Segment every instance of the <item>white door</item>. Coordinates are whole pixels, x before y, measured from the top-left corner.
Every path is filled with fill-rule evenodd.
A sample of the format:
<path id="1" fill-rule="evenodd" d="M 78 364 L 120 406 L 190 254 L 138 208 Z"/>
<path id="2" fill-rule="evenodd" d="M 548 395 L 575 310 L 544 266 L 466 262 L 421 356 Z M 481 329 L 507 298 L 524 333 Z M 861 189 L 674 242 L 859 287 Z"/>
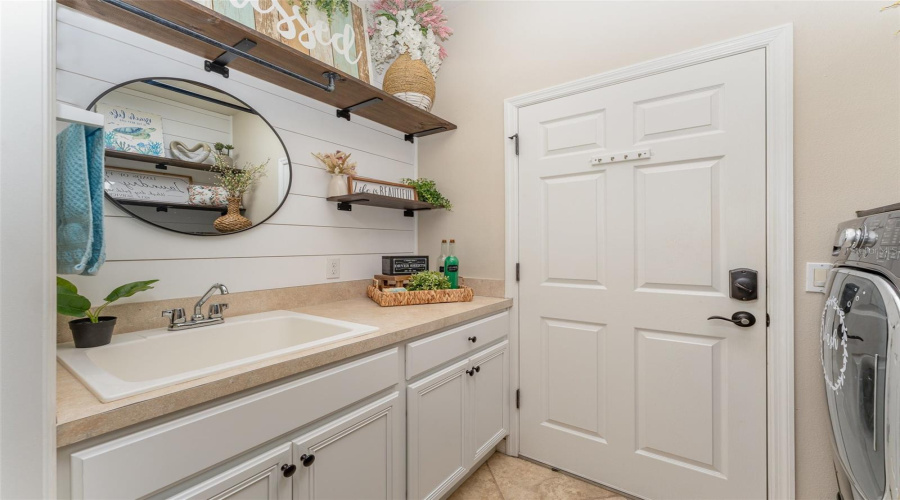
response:
<path id="1" fill-rule="evenodd" d="M 289 478 L 285 476 L 282 468 L 291 466 L 291 449 L 288 443 L 260 455 L 225 472 L 172 497 L 172 500 L 287 500 L 291 499 L 292 486 Z"/>
<path id="2" fill-rule="evenodd" d="M 525 107 L 519 112 L 520 302 L 521 454 L 645 498 L 764 498 L 766 494 L 766 344 L 765 53 L 762 49 Z M 748 268 L 758 271 L 758 299 L 745 302 L 729 298 L 729 269 Z M 757 321 L 751 328 L 706 318 L 714 315 L 730 317 L 737 311 L 750 312 Z M 653 157 L 635 159 L 635 152 L 648 149 Z M 590 160 L 599 154 L 608 159 L 594 166 Z"/>
<path id="3" fill-rule="evenodd" d="M 499 441 L 508 434 L 509 422 L 509 381 L 508 340 L 486 350 L 478 355 L 470 358 L 470 405 L 472 418 L 469 459 L 472 466 L 487 454 L 491 452 Z"/>
<path id="4" fill-rule="evenodd" d="M 466 371 L 470 368 L 468 358 L 409 386 L 407 390 L 408 499 L 438 499 L 465 474 L 470 464 L 467 455 L 468 416 L 467 385 L 469 377 Z"/>
<path id="5" fill-rule="evenodd" d="M 400 393 L 393 394 L 346 416 L 329 423 L 293 441 L 293 459 L 297 469 L 294 475 L 295 500 L 341 500 L 398 499 L 404 497 L 402 477 L 402 450 L 399 444 L 402 427 L 397 425 L 397 405 Z"/>

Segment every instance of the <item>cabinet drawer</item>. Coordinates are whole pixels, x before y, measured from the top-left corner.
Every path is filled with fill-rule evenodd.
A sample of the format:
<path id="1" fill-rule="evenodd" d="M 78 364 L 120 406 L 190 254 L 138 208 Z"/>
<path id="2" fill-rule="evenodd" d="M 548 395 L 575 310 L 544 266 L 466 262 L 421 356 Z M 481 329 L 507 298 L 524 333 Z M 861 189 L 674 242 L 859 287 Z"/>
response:
<path id="1" fill-rule="evenodd" d="M 395 348 L 291 382 L 75 453 L 71 457 L 71 476 L 72 498 L 135 498 L 146 495 L 208 468 L 398 383 L 399 351 Z"/>
<path id="2" fill-rule="evenodd" d="M 426 371 L 455 358 L 465 355 L 507 335 L 509 327 L 509 312 L 502 313 L 479 320 L 408 344 L 406 358 L 406 379 L 408 380 Z M 475 342 L 469 341 L 470 337 L 475 339 Z"/>

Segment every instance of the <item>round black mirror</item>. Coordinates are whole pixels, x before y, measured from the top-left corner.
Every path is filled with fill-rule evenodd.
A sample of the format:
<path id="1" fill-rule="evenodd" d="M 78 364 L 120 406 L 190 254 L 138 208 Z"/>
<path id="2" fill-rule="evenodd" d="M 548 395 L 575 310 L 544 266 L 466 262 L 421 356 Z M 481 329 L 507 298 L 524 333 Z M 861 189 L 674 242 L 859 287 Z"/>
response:
<path id="1" fill-rule="evenodd" d="M 105 197 L 126 213 L 155 226 L 186 234 L 211 236 L 236 233 L 257 226 L 272 216 L 283 204 L 290 190 L 291 164 L 287 150 L 273 127 L 249 105 L 229 94 L 201 83 L 171 78 L 149 78 L 124 83 L 109 90 L 95 99 L 88 109 L 104 115 L 105 173 Z"/>

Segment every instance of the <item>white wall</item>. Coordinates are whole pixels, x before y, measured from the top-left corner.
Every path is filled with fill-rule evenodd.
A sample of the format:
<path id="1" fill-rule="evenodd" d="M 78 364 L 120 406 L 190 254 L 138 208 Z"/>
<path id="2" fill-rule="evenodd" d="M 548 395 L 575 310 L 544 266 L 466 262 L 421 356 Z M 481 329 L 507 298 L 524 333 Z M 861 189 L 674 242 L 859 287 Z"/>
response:
<path id="1" fill-rule="evenodd" d="M 401 133 L 354 116 L 351 122 L 335 118 L 334 108 L 255 78 L 233 71 L 228 79 L 203 70 L 203 59 L 61 6 L 58 10 L 57 90 L 58 100 L 84 107 L 110 87 L 132 79 L 172 77 L 197 81 L 222 89 L 252 106 L 273 125 L 288 149 L 292 163 L 293 178 L 288 198 L 278 214 L 261 226 L 240 234 L 210 237 L 189 236 L 159 229 L 132 218 L 107 204 L 106 224 L 107 262 L 96 277 L 72 277 L 83 293 L 97 301 L 121 283 L 144 279 L 161 279 L 154 290 L 134 296 L 130 301 L 144 301 L 201 295 L 212 282 L 224 282 L 232 292 L 306 285 L 325 282 L 325 258 L 338 255 L 341 260 L 341 281 L 365 279 L 380 271 L 380 255 L 415 252 L 415 219 L 403 217 L 400 211 L 367 207 L 354 207 L 352 212 L 338 212 L 335 204 L 324 201 L 329 176 L 310 153 L 340 150 L 351 152 L 362 175 L 393 181 L 415 175 L 415 146 L 403 141 Z"/>
<path id="2" fill-rule="evenodd" d="M 900 202 L 900 57 L 900 38 L 894 34 L 900 27 L 900 9 L 879 12 L 888 2 L 687 2 L 575 2 L 549 1 L 515 2 L 482 1 L 453 4 L 448 23 L 456 32 L 446 45 L 449 55 L 438 77 L 434 113 L 457 124 L 458 130 L 420 140 L 420 176 L 436 179 L 440 190 L 455 203 L 453 212 L 424 213 L 420 217 L 420 251 L 435 256 L 441 237 L 456 237 L 458 244 L 457 254 L 468 277 L 504 279 L 504 172 L 503 99 L 785 23 L 794 23 L 795 237 L 795 315 L 796 471 L 798 499 L 833 499 L 836 491 L 829 438 L 830 433 L 818 351 L 818 327 L 823 295 L 803 292 L 805 262 L 828 262 L 836 223 L 854 217 L 854 210 Z"/>

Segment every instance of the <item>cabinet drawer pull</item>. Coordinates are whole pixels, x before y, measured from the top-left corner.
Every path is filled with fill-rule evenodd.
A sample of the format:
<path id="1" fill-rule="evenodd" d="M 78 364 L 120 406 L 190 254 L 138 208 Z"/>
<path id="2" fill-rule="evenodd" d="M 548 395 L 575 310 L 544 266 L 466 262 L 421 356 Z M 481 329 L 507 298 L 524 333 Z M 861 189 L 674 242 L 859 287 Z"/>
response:
<path id="1" fill-rule="evenodd" d="M 281 469 L 284 477 L 290 477 L 295 473 L 297 468 L 295 465 L 291 464 L 284 464 Z"/>
<path id="2" fill-rule="evenodd" d="M 474 368 L 472 369 L 466 370 L 466 373 L 470 376 L 474 376 L 475 372 Z"/>
<path id="3" fill-rule="evenodd" d="M 468 337 L 468 339 L 470 342 L 475 343 L 477 341 L 477 337 L 475 336 L 472 336 Z"/>
<path id="4" fill-rule="evenodd" d="M 313 464 L 315 460 L 315 456 L 312 454 L 305 454 L 300 457 L 301 462 L 304 467 L 308 467 L 312 465 Z"/>
<path id="5" fill-rule="evenodd" d="M 476 373 L 479 372 L 480 372 L 480 365 L 476 366 L 475 365 L 474 369 Z"/>

